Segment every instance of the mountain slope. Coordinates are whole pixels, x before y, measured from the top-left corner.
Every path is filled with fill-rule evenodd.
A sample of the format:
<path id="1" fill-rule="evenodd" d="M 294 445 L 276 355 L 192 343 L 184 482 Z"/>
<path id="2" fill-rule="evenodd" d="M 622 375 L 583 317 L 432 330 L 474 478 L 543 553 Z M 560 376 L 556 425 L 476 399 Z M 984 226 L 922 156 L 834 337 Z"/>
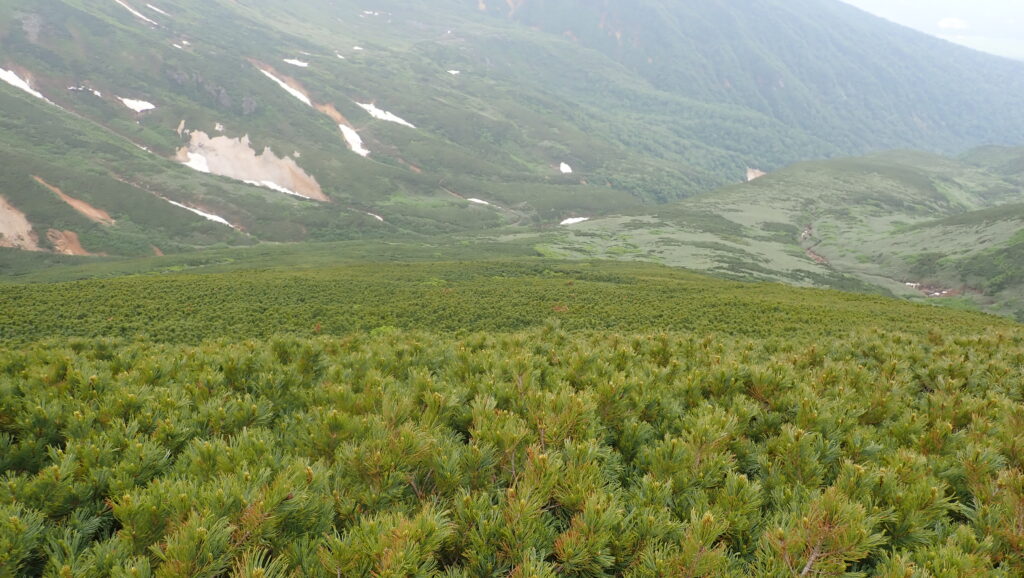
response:
<path id="1" fill-rule="evenodd" d="M 749 108 L 800 129 L 844 153 L 883 148 L 915 148 L 952 152 L 987 143 L 1019 144 L 1024 118 L 1017 96 L 996 87 L 1024 88 L 1020 63 L 984 55 L 882 20 L 841 2 L 826 0 L 771 0 L 666 2 L 657 0 L 605 0 L 598 2 L 579 0 L 528 0 L 512 3 L 488 2 L 489 11 L 550 32 L 564 35 L 623 64 L 660 90 L 707 102 L 730 103 Z"/>
<path id="2" fill-rule="evenodd" d="M 731 186 L 649 212 L 599 219 L 573 226 L 560 240 L 545 246 L 549 254 L 653 260 L 729 276 L 884 292 L 1019 315 L 1024 311 L 1024 260 L 1020 259 L 1024 221 L 1024 186 L 1019 169 L 1024 149 L 985 148 L 957 159 L 915 152 L 893 152 L 857 158 L 801 163 L 742 185 Z"/>
<path id="3" fill-rule="evenodd" d="M 1024 134 L 1019 89 L 1024 67 L 918 35 L 827 0 L 718 2 L 520 2 L 502 6 L 466 1 L 357 3 L 353 1 L 247 2 L 19 0 L 0 11 L 0 69 L 43 99 L 0 82 L 0 103 L 6 112 L 0 147 L 13 171 L 4 201 L 32 224 L 40 249 L 62 250 L 46 236 L 50 230 L 76 233 L 88 253 L 118 255 L 186 251 L 213 244 L 392 238 L 555 225 L 567 217 L 609 214 L 692 195 L 741 179 L 747 167 L 774 168 L 794 161 L 897 146 L 956 151 L 978 143 L 1008 142 Z M 109 225 L 65 220 L 52 195 L 34 177 L 119 218 Z M 149 201 L 129 203 L 87 179 L 127 184 Z M 22 156 L 43 164 L 34 174 L 18 168 Z M 38 208 L 36 194 L 45 196 L 50 208 Z M 153 228 L 146 220 L 177 224 Z"/>

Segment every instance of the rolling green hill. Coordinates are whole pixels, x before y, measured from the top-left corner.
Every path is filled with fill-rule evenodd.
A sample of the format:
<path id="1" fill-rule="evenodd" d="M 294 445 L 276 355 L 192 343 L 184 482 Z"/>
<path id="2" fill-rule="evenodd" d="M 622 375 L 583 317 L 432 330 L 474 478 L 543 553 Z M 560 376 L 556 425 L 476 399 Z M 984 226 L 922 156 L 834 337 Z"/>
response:
<path id="1" fill-rule="evenodd" d="M 1020 258 L 1024 189 L 1020 168 L 1023 149 L 990 148 L 973 151 L 959 159 L 914 152 L 892 152 L 857 158 L 801 163 L 745 184 L 728 187 L 650 211 L 644 211 L 585 222 L 543 242 L 541 249 L 548 255 L 652 261 L 706 271 L 732 278 L 773 280 L 799 285 L 827 286 L 864 291 L 873 291 L 1020 316 L 1024 313 L 1024 262 Z"/>
<path id="2" fill-rule="evenodd" d="M 10 229 L 1 243 L 53 251 L 131 256 L 180 252 L 224 244 L 390 238 L 555 226 L 565 218 L 604 215 L 678 199 L 741 180 L 748 166 L 770 170 L 796 161 L 897 147 L 956 152 L 981 144 L 1011 143 L 1024 132 L 1020 64 L 980 54 L 885 23 L 832 0 L 714 2 L 471 2 L 378 2 L 371 8 L 354 1 L 250 2 L 12 0 L 0 8 L 0 68 L 25 82 L 51 103 L 0 83 L 4 211 L 16 214 L 22 242 Z M 112 224 L 85 220 L 38 180 L 112 216 Z"/>

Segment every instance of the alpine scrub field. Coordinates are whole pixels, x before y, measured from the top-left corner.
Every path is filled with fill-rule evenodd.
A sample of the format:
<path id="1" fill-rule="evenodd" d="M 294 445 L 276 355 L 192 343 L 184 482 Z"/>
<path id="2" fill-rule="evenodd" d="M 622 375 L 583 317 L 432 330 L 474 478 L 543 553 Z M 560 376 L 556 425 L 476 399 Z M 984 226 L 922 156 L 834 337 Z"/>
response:
<path id="1" fill-rule="evenodd" d="M 395 293 L 387 326 L 374 313 L 348 331 L 246 338 L 242 316 L 205 334 L 190 332 L 110 338 L 76 335 L 75 320 L 97 306 L 91 291 L 120 281 L 138 290 L 114 294 L 130 312 L 163 304 L 169 320 L 177 319 L 172 297 L 155 290 L 172 275 L 5 288 L 4 308 L 63 291 L 65 329 L 44 321 L 31 337 L 5 338 L 0 363 L 0 576 L 144 577 L 293 576 L 595 577 L 600 576 L 1020 576 L 1024 565 L 1024 332 L 1007 320 L 869 297 L 717 281 L 650 266 L 525 264 L 374 265 L 380 284 L 428 278 L 431 293 Z M 398 312 L 423 294 L 463 301 L 470 292 L 485 303 L 501 292 L 507 304 L 468 310 L 465 332 Z M 518 313 L 524 290 L 550 296 L 566 289 L 604 308 L 536 301 L 540 323 Z M 238 275 L 240 301 L 250 294 L 281 292 L 274 281 L 303 272 Z M 359 267 L 307 274 L 312 288 L 355 281 L 362 279 Z M 732 297 L 736 315 L 721 322 L 677 322 L 720 312 L 708 304 Z M 191 275 L 197 293 L 225 280 L 219 275 Z M 769 333 L 773 307 L 791 316 L 790 324 Z M 348 305 L 368 299 L 352 289 Z M 646 290 L 666 297 L 660 306 Z"/>
<path id="2" fill-rule="evenodd" d="M 194 273 L 141 270 L 113 278 L 58 283 L 0 284 L 0 344 L 26 344 L 53 337 L 120 338 L 195 344 L 207 339 L 245 340 L 287 334 L 298 336 L 338 335 L 392 328 L 450 333 L 507 332 L 539 327 L 554 317 L 569 331 L 647 332 L 658 330 L 764 338 L 775 336 L 801 340 L 848 335 L 851 330 L 881 327 L 912 333 L 925 333 L 936 327 L 951 327 L 968 334 L 1019 326 L 1004 318 L 916 305 L 876 296 L 722 280 L 651 264 L 602 262 L 574 263 L 534 259 L 411 263 L 358 263 L 291 270 L 280 261 L 249 261 L 196 268 Z M 92 265 L 89 271 L 106 272 L 102 263 Z"/>

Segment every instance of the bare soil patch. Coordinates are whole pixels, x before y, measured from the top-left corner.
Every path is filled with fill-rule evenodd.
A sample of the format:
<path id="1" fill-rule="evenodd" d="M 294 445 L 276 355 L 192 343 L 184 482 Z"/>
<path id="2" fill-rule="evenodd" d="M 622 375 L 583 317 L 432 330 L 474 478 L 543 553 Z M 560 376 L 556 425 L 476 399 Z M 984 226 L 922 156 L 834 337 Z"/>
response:
<path id="1" fill-rule="evenodd" d="M 62 231 L 54 229 L 47 230 L 47 238 L 54 247 L 54 252 L 60 254 L 82 256 L 94 256 L 95 254 L 89 252 L 82 247 L 77 233 L 70 231 Z"/>
<path id="2" fill-rule="evenodd" d="M 38 238 L 25 214 L 14 207 L 4 198 L 0 196 L 0 247 L 15 248 L 32 251 L 39 251 L 43 250 L 38 246 Z"/>
<path id="3" fill-rule="evenodd" d="M 117 223 L 108 213 L 101 209 L 94 207 L 86 202 L 68 195 L 59 188 L 48 183 L 39 176 L 33 176 L 33 179 L 38 183 L 51 191 L 67 204 L 84 216 L 95 222 L 109 226 Z"/>
<path id="4" fill-rule="evenodd" d="M 259 155 L 253 150 L 248 136 L 236 139 L 225 136 L 211 137 L 202 131 L 192 131 L 190 144 L 178 151 L 178 160 L 184 162 L 188 160 L 188 153 L 198 154 L 205 158 L 206 163 L 211 173 L 243 181 L 274 183 L 307 198 L 325 202 L 331 201 L 323 192 L 315 178 L 308 174 L 290 157 L 279 157 L 267 146 Z"/>

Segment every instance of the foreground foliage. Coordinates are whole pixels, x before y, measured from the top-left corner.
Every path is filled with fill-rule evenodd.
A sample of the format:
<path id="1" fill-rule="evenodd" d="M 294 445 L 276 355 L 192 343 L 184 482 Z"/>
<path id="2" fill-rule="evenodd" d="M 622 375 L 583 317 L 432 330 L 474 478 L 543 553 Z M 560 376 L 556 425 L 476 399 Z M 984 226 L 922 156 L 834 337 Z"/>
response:
<path id="1" fill-rule="evenodd" d="M 96 340 L 44 343 L 0 352 L 0 575 L 105 576 L 577 576 L 882 575 L 886 576 L 1019 575 L 1024 571 L 1020 518 L 1024 515 L 1024 333 L 1013 329 L 974 336 L 860 331 L 843 338 L 746 340 L 671 333 L 571 333 L 553 323 L 530 331 L 457 337 L 385 329 L 350 337 L 288 338 L 189 346 Z"/>

